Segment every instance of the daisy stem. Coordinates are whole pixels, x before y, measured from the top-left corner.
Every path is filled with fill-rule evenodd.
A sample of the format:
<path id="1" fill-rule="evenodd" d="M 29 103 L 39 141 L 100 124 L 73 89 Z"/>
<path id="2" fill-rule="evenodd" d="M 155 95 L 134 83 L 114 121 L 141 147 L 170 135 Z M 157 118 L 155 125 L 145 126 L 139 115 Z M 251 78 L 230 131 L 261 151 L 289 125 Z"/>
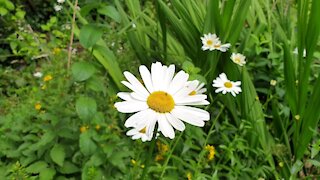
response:
<path id="1" fill-rule="evenodd" d="M 177 138 L 171 149 L 165 162 L 163 166 L 162 167 L 162 171 L 159 179 L 162 179 L 164 175 L 167 168 L 168 163 L 176 146 L 178 143 L 183 133 L 182 131 Z"/>
<path id="2" fill-rule="evenodd" d="M 155 144 L 156 140 L 153 136 L 151 143 L 150 142 L 150 146 L 147 159 L 146 161 L 146 165 L 143 171 L 143 173 L 141 177 L 142 180 L 146 179 L 146 177 L 145 177 L 148 172 L 148 170 L 150 166 L 150 164 L 152 157 L 153 152 L 155 148 L 156 142 Z"/>

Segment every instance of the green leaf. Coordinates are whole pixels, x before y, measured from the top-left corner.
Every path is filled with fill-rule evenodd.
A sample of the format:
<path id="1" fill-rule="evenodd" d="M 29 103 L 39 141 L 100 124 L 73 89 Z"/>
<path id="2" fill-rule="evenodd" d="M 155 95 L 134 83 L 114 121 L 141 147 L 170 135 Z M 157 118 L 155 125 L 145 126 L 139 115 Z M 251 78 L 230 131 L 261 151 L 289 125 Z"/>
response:
<path id="1" fill-rule="evenodd" d="M 91 64 L 87 62 L 76 62 L 78 63 L 74 63 L 72 67 L 72 74 L 76 81 L 83 81 L 88 79 L 94 74 L 96 70 L 94 66 Z"/>
<path id="2" fill-rule="evenodd" d="M 7 14 L 8 12 L 8 10 L 2 7 L 0 7 L 0 15 L 3 16 Z"/>
<path id="3" fill-rule="evenodd" d="M 80 150 L 84 155 L 88 156 L 94 154 L 97 148 L 97 146 L 91 138 L 92 137 L 88 134 L 90 133 L 85 132 L 80 135 L 79 143 L 80 149 Z"/>
<path id="4" fill-rule="evenodd" d="M 26 168 L 26 171 L 30 173 L 40 173 L 43 169 L 47 168 L 48 164 L 44 161 L 39 161 L 37 162 L 36 162 L 32 164 Z"/>
<path id="5" fill-rule="evenodd" d="M 59 172 L 61 172 L 63 174 L 72 174 L 80 171 L 80 170 L 77 166 L 72 163 L 68 161 L 65 161 L 64 165 L 63 166 L 63 167 L 58 168 Z"/>
<path id="6" fill-rule="evenodd" d="M 97 110 L 97 105 L 95 100 L 89 97 L 80 97 L 76 102 L 76 109 L 77 113 L 82 120 L 86 121 L 92 119 L 95 114 Z"/>
<path id="7" fill-rule="evenodd" d="M 41 137 L 40 142 L 39 140 L 36 147 L 39 148 L 37 147 L 42 147 L 52 142 L 56 136 L 56 134 L 54 132 L 50 131 L 47 132 Z"/>
<path id="8" fill-rule="evenodd" d="M 106 87 L 104 83 L 103 79 L 96 76 L 92 76 L 87 82 L 87 87 L 95 91 L 99 92 L 103 92 L 105 96 L 106 92 Z"/>
<path id="9" fill-rule="evenodd" d="M 292 175 L 294 175 L 298 173 L 302 168 L 303 167 L 303 163 L 299 160 L 295 162 L 290 171 Z"/>
<path id="10" fill-rule="evenodd" d="M 98 9 L 98 13 L 105 15 L 111 18 L 117 22 L 120 23 L 121 21 L 121 17 L 119 13 L 116 9 L 115 7 L 111 6 L 104 6 Z"/>
<path id="11" fill-rule="evenodd" d="M 52 148 L 50 152 L 50 156 L 53 161 L 60 166 L 64 166 L 63 165 L 65 158 L 65 151 L 62 145 L 58 144 L 55 144 L 53 148 Z"/>
<path id="12" fill-rule="evenodd" d="M 100 29 L 97 25 L 91 24 L 86 24 L 81 28 L 79 38 L 81 45 L 86 48 L 89 48 L 96 44 L 98 40 L 102 37 L 103 32 L 101 28 Z"/>
<path id="13" fill-rule="evenodd" d="M 55 169 L 51 168 L 47 168 L 43 169 L 40 173 L 39 178 L 41 180 L 51 180 L 55 177 L 54 176 L 56 173 Z"/>

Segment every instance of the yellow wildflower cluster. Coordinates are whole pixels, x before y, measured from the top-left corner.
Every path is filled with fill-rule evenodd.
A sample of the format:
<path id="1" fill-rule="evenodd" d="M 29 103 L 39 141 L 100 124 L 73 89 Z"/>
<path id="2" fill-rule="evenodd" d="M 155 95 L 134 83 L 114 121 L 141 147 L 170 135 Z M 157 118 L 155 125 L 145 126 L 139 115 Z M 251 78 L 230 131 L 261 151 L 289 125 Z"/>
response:
<path id="1" fill-rule="evenodd" d="M 79 130 L 80 130 L 81 134 L 82 133 L 86 132 L 89 128 L 89 126 L 88 126 L 82 125 L 84 126 L 81 126 Z"/>
<path id="2" fill-rule="evenodd" d="M 43 79 L 44 83 L 45 82 L 49 81 L 53 79 L 53 77 L 49 74 L 50 75 L 46 75 Z"/>
<path id="3" fill-rule="evenodd" d="M 156 145 L 157 144 L 158 153 L 155 158 L 155 162 L 156 161 L 158 162 L 163 160 L 164 159 L 163 155 L 167 152 L 168 152 L 169 148 L 169 146 L 165 144 L 160 142 L 161 141 L 157 141 Z"/>
<path id="4" fill-rule="evenodd" d="M 41 105 L 39 102 L 34 105 L 36 106 L 34 106 L 36 110 L 40 110 L 42 106 Z"/>
<path id="5" fill-rule="evenodd" d="M 214 159 L 215 153 L 215 147 L 211 145 L 206 145 L 205 150 L 209 151 L 208 152 L 207 159 L 210 161 Z"/>

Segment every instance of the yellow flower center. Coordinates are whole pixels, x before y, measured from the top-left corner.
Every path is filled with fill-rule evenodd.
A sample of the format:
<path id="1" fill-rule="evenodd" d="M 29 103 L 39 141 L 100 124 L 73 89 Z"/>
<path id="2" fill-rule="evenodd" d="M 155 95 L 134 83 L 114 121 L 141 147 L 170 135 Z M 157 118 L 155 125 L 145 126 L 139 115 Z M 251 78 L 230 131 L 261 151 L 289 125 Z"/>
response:
<path id="1" fill-rule="evenodd" d="M 240 63 L 240 58 L 236 58 L 233 60 L 237 63 Z"/>
<path id="2" fill-rule="evenodd" d="M 171 111 L 174 107 L 175 104 L 174 100 L 171 95 L 163 91 L 156 91 L 152 93 L 151 93 L 147 99 L 147 103 L 150 108 L 155 111 L 160 113 L 164 113 L 171 112 Z"/>
<path id="3" fill-rule="evenodd" d="M 191 95 L 196 95 L 196 91 L 193 91 L 188 94 L 190 95 L 193 96 Z"/>
<path id="4" fill-rule="evenodd" d="M 209 46 L 213 44 L 213 41 L 211 40 L 207 40 L 207 45 L 209 45 Z"/>
<path id="5" fill-rule="evenodd" d="M 231 82 L 225 82 L 224 85 L 226 88 L 232 88 L 232 86 L 233 86 Z"/>
<path id="6" fill-rule="evenodd" d="M 145 134 L 146 132 L 146 127 L 145 127 L 138 132 Z"/>

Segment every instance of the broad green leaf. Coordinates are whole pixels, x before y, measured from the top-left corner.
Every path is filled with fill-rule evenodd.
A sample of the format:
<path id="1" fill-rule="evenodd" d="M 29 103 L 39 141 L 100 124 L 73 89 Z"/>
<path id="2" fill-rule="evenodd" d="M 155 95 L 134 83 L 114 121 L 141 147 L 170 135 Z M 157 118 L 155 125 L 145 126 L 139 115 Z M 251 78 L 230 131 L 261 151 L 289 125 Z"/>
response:
<path id="1" fill-rule="evenodd" d="M 290 173 L 293 175 L 297 174 L 303 167 L 303 163 L 299 160 L 298 161 L 297 160 L 291 168 Z"/>
<path id="2" fill-rule="evenodd" d="M 79 38 L 81 45 L 86 48 L 89 48 L 96 44 L 98 40 L 102 37 L 103 32 L 101 28 L 100 29 L 97 25 L 91 24 L 86 24 L 81 28 Z"/>
<path id="3" fill-rule="evenodd" d="M 103 79 L 99 77 L 95 76 L 93 76 L 89 79 L 88 79 L 87 83 L 87 87 L 95 91 L 99 92 L 103 92 L 105 96 L 106 92 L 106 85 L 104 83 Z"/>
<path id="4" fill-rule="evenodd" d="M 51 149 L 50 154 L 51 159 L 60 166 L 64 166 L 63 165 L 65 158 L 65 151 L 63 146 L 59 144 L 55 144 L 53 148 Z"/>
<path id="5" fill-rule="evenodd" d="M 97 105 L 95 100 L 89 97 L 80 97 L 76 102 L 76 109 L 77 113 L 82 120 L 87 121 L 91 119 L 95 114 L 97 110 Z"/>
<path id="6" fill-rule="evenodd" d="M 55 177 L 54 176 L 56 173 L 55 169 L 51 168 L 47 168 L 43 169 L 40 173 L 39 178 L 41 180 L 51 180 Z"/>
<path id="7" fill-rule="evenodd" d="M 80 150 L 84 155 L 88 156 L 94 154 L 97 148 L 97 146 L 93 140 L 92 140 L 90 135 L 88 134 L 90 133 L 85 132 L 80 135 L 79 143 L 80 149 Z"/>
<path id="8" fill-rule="evenodd" d="M 48 164 L 44 161 L 39 161 L 37 162 L 36 162 L 30 165 L 26 168 L 26 171 L 30 173 L 40 173 L 43 169 L 47 168 Z"/>
<path id="9" fill-rule="evenodd" d="M 68 161 L 64 161 L 66 162 L 63 164 L 63 167 L 58 168 L 59 172 L 61 172 L 63 174 L 72 174 L 80 171 L 80 170 L 77 166 L 72 163 Z"/>
<path id="10" fill-rule="evenodd" d="M 111 18 L 117 22 L 120 23 L 121 21 L 121 17 L 119 13 L 116 9 L 115 7 L 111 6 L 104 6 L 98 9 L 98 13 L 105 15 Z"/>
<path id="11" fill-rule="evenodd" d="M 41 147 L 46 145 L 52 142 L 56 136 L 56 134 L 54 132 L 50 131 L 47 132 L 42 136 L 40 140 L 37 144 L 37 147 Z"/>
<path id="12" fill-rule="evenodd" d="M 74 63 L 72 67 L 72 74 L 76 81 L 83 81 L 88 79 L 94 74 L 96 70 L 94 66 L 91 64 L 87 62 L 76 62 L 78 63 Z"/>

